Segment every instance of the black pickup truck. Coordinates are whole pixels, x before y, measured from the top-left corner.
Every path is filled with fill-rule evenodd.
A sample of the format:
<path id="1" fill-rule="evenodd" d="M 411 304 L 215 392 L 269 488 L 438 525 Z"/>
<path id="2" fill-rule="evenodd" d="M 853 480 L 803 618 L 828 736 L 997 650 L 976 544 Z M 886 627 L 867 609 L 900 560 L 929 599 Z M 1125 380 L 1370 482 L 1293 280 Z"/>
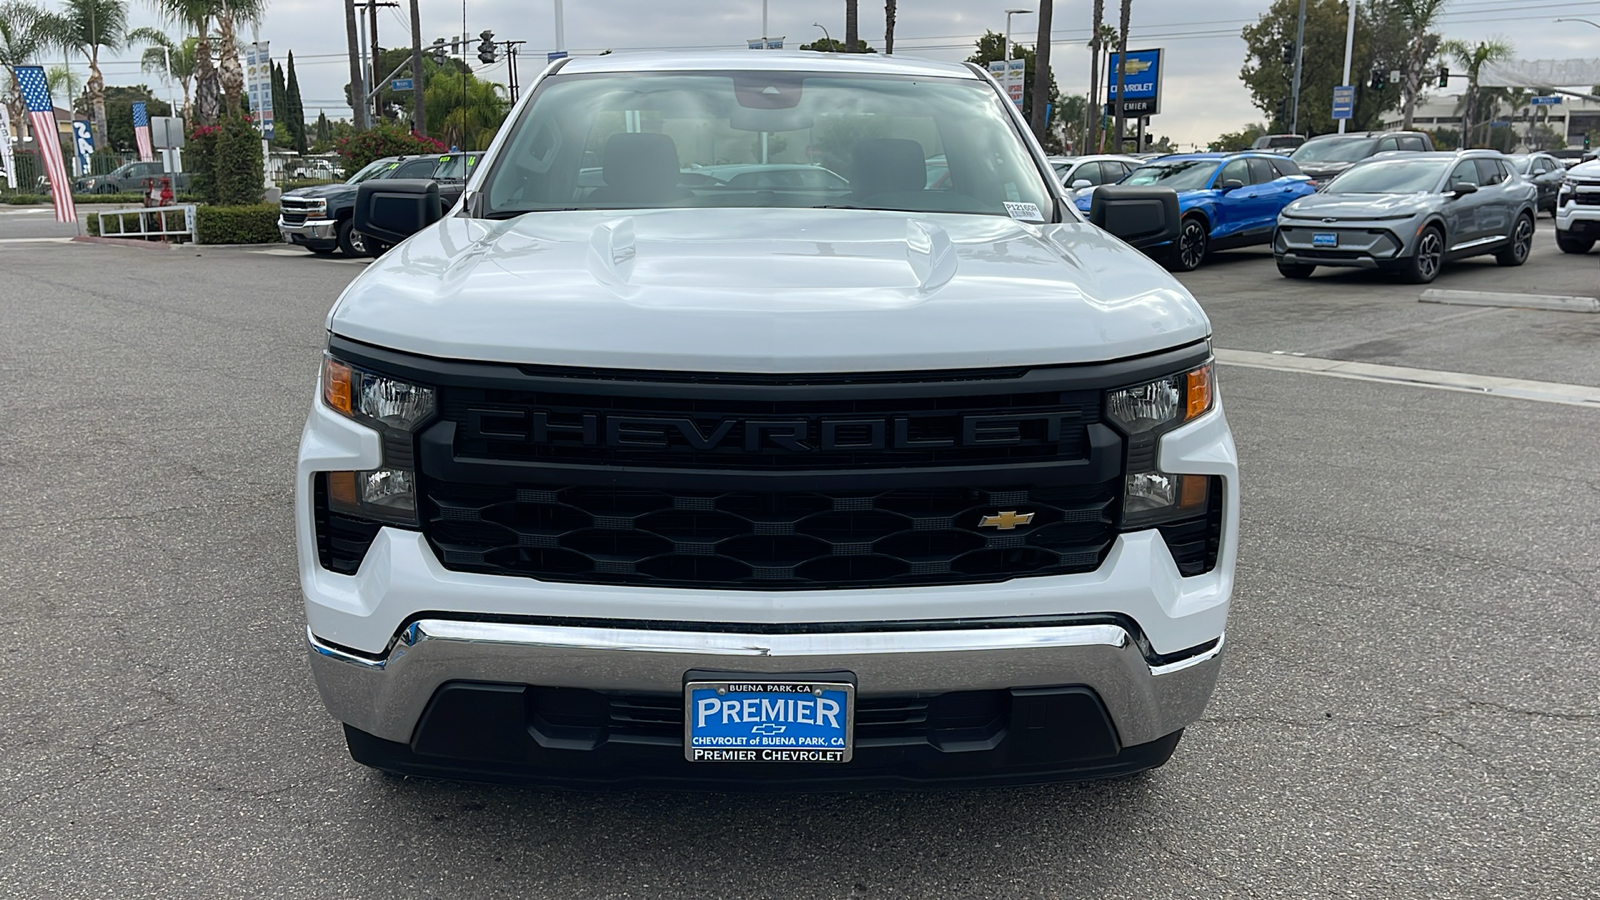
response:
<path id="1" fill-rule="evenodd" d="M 352 218 L 359 184 L 368 180 L 392 178 L 429 179 L 438 182 L 442 208 L 447 211 L 458 199 L 481 154 L 457 152 L 422 156 L 386 157 L 370 163 L 342 184 L 320 185 L 293 190 L 281 195 L 278 226 L 285 242 L 306 247 L 314 254 L 327 255 L 338 250 L 351 257 L 377 255 L 387 248 L 373 244 L 352 229 Z"/>

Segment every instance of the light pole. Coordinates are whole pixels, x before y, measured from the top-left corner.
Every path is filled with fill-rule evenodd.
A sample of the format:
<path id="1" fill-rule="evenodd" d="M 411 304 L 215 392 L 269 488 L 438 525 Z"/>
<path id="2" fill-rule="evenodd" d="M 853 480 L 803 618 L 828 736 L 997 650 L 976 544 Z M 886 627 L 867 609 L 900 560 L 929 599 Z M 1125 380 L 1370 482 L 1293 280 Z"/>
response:
<path id="1" fill-rule="evenodd" d="M 831 36 L 825 26 L 820 25 L 820 23 L 813 23 L 814 27 L 818 27 L 819 29 L 823 30 L 826 44 L 831 47 L 832 43 Z"/>
<path id="2" fill-rule="evenodd" d="M 1003 59 L 1009 63 L 1013 45 L 1011 39 L 1011 24 L 1012 16 L 1019 14 L 1031 14 L 1034 10 L 1017 8 L 1005 10 L 1007 18 L 1005 37 L 1005 44 L 1003 47 Z"/>
<path id="3" fill-rule="evenodd" d="M 1600 28 L 1600 24 L 1587 19 L 1577 18 L 1558 18 L 1553 21 L 1556 22 L 1582 22 L 1598 28 Z"/>
<path id="4" fill-rule="evenodd" d="M 564 0 L 554 0 L 554 7 L 555 49 L 559 52 L 565 52 L 564 29 Z"/>
<path id="5" fill-rule="evenodd" d="M 1356 5 L 1354 0 L 1347 0 L 1348 5 L 1347 31 L 1344 55 L 1343 78 L 1341 85 L 1350 86 L 1351 82 L 1352 55 L 1355 26 Z M 1339 119 L 1338 124 L 1338 133 L 1344 134 L 1346 130 L 1348 119 Z M 1351 114 L 1353 115 L 1353 89 Z"/>

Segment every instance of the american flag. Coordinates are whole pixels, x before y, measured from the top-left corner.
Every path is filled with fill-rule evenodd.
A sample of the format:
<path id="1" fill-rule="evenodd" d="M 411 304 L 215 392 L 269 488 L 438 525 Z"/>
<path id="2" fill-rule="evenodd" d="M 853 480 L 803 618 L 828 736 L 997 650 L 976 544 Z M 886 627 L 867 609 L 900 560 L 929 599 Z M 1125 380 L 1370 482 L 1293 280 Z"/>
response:
<path id="1" fill-rule="evenodd" d="M 132 116 L 140 162 L 153 162 L 154 156 L 150 131 L 150 125 L 145 103 L 141 101 L 132 103 Z"/>
<path id="2" fill-rule="evenodd" d="M 55 117 L 44 69 L 38 66 L 16 66 L 14 72 L 27 110 L 37 149 L 43 159 L 53 198 L 57 222 L 76 222 L 77 218 L 71 192 L 72 185 L 67 173 L 61 150 Z"/>

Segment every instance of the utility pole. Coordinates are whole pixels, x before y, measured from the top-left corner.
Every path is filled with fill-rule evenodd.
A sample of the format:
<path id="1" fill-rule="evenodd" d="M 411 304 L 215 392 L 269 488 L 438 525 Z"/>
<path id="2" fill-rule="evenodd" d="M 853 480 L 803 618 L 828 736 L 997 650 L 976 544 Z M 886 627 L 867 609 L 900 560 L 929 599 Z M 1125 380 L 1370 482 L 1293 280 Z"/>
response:
<path id="1" fill-rule="evenodd" d="M 353 123 L 358 130 L 365 130 L 368 126 L 366 111 L 363 65 L 360 58 L 360 46 L 356 21 L 355 0 L 345 0 L 345 13 L 350 72 L 350 86 Z"/>
<path id="2" fill-rule="evenodd" d="M 373 0 L 368 0 L 367 5 L 368 16 L 370 24 L 371 84 L 371 88 L 374 92 L 373 100 L 374 106 L 374 123 L 382 118 L 381 82 L 379 41 L 378 34 L 378 3 Z"/>
<path id="3" fill-rule="evenodd" d="M 412 35 L 413 105 L 413 127 L 418 134 L 426 136 L 427 132 L 426 112 L 424 102 L 423 68 L 421 50 L 419 0 L 410 0 L 410 11 Z"/>
<path id="4" fill-rule="evenodd" d="M 1356 21 L 1356 0 L 1347 0 L 1348 7 L 1347 32 L 1345 47 L 1342 85 L 1351 85 L 1353 41 Z M 1347 120 L 1341 118 L 1338 122 L 1338 133 L 1342 134 L 1346 132 Z M 1353 114 L 1353 101 L 1352 103 L 1352 116 Z"/>
<path id="5" fill-rule="evenodd" d="M 1049 127 L 1048 113 L 1050 72 L 1051 32 L 1053 0 L 1039 0 L 1038 19 L 1038 34 L 1035 50 L 1035 68 L 1032 91 L 1030 126 L 1038 139 L 1043 143 Z"/>
<path id="6" fill-rule="evenodd" d="M 1303 45 L 1306 16 L 1306 0 L 1300 0 L 1293 74 L 1291 120 L 1291 133 L 1299 134 L 1298 122 L 1299 104 L 1301 88 L 1303 57 Z"/>

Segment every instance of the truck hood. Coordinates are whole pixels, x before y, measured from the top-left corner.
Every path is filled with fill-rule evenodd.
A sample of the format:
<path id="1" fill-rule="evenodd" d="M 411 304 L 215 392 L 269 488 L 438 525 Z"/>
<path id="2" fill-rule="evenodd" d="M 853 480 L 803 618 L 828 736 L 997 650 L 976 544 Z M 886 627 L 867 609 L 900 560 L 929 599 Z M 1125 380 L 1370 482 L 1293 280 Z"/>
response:
<path id="1" fill-rule="evenodd" d="M 1315 161 L 1311 162 L 1297 163 L 1303 174 L 1315 178 L 1326 178 L 1334 176 L 1352 167 L 1356 163 L 1341 161 Z"/>
<path id="2" fill-rule="evenodd" d="M 303 199 L 329 198 L 334 196 L 347 195 L 353 199 L 358 190 L 359 185 L 349 185 L 342 183 L 310 186 L 284 192 L 282 196 Z"/>
<path id="3" fill-rule="evenodd" d="M 1003 217 L 851 210 L 669 209 L 620 213 L 585 211 L 535 213 L 504 222 L 450 216 L 393 249 L 352 282 L 328 316 L 328 330 L 350 339 L 438 358 L 624 369 L 782 373 L 980 368 L 1102 361 L 1145 354 L 1208 338 L 1211 324 L 1192 296 L 1164 270 L 1108 234 L 1083 222 L 1032 226 Z"/>

